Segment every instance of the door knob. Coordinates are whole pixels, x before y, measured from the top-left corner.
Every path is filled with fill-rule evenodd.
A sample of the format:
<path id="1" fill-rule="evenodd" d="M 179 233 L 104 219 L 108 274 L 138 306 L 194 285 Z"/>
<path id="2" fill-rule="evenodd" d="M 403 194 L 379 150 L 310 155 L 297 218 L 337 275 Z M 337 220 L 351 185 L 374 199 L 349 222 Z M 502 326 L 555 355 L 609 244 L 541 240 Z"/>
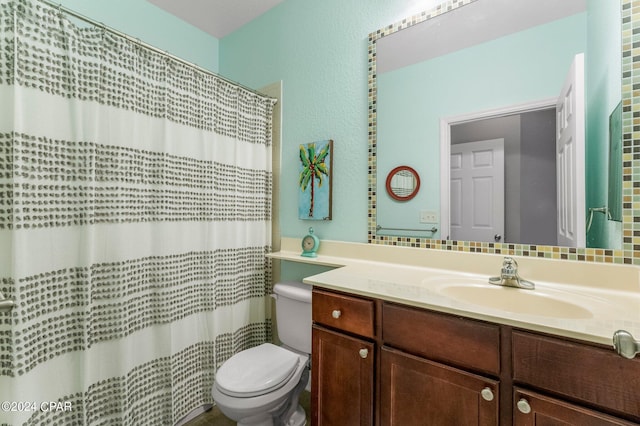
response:
<path id="1" fill-rule="evenodd" d="M 364 349 L 364 348 L 359 350 L 359 354 L 361 358 L 366 359 L 368 355 L 368 349 Z"/>
<path id="2" fill-rule="evenodd" d="M 497 242 L 501 241 L 501 237 L 502 238 L 500 234 L 495 234 L 494 236 L 494 240 Z"/>
<path id="3" fill-rule="evenodd" d="M 339 310 L 333 310 L 332 313 L 332 317 L 335 319 L 337 319 L 341 317 L 341 311 Z"/>

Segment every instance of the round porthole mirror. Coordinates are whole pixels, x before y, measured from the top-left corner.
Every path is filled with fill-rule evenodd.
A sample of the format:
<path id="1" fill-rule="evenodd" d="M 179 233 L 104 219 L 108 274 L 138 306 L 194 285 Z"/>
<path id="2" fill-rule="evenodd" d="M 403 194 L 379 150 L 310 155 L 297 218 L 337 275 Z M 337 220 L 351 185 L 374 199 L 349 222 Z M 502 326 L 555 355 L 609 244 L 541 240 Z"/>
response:
<path id="1" fill-rule="evenodd" d="M 415 197 L 420 187 L 420 179 L 418 173 L 412 168 L 408 166 L 400 166 L 393 169 L 388 175 L 386 181 L 386 189 L 389 196 L 398 201 L 408 201 Z"/>

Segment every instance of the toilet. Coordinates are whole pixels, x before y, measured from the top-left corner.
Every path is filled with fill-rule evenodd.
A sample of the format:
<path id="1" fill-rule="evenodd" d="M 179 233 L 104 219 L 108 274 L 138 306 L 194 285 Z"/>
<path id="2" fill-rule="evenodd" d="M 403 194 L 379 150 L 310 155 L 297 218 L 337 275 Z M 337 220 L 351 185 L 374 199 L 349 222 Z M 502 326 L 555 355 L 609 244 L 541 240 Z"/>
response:
<path id="1" fill-rule="evenodd" d="M 304 410 L 299 404 L 299 396 L 309 382 L 309 362 L 311 350 L 311 287 L 300 282 L 287 282 L 275 284 L 273 297 L 276 301 L 276 314 L 278 335 L 282 346 L 267 343 L 239 352 L 230 358 L 218 369 L 212 391 L 213 398 L 221 412 L 241 426 L 306 426 L 306 415 Z"/>

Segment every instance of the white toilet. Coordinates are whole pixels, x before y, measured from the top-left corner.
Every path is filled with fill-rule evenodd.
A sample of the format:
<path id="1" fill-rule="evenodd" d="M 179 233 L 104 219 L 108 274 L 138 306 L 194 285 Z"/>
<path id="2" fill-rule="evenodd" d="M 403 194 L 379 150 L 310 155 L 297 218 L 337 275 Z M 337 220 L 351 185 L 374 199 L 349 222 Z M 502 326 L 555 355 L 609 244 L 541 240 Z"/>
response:
<path id="1" fill-rule="evenodd" d="M 276 300 L 276 314 L 278 335 L 284 345 L 278 346 L 268 343 L 239 352 L 230 358 L 218 369 L 212 391 L 213 398 L 221 412 L 241 426 L 306 426 L 306 415 L 303 408 L 299 405 L 299 395 L 305 388 L 309 380 L 309 359 L 311 351 L 311 287 L 300 282 L 276 283 L 273 296 Z"/>

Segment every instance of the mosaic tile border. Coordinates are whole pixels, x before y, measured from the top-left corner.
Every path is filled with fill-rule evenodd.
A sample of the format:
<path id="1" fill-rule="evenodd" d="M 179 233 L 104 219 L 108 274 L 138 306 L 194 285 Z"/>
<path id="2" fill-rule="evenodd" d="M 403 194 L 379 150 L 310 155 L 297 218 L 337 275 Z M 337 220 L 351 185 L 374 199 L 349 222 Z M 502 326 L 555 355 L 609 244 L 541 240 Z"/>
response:
<path id="1" fill-rule="evenodd" d="M 424 238 L 376 235 L 377 165 L 376 159 L 377 145 L 376 133 L 377 113 L 376 41 L 403 29 L 427 20 L 477 0 L 449 0 L 432 10 L 418 14 L 383 28 L 369 35 L 368 54 L 368 243 L 454 251 L 486 253 L 582 261 L 640 265 L 640 93 L 634 90 L 640 83 L 640 2 L 629 0 L 621 0 L 622 16 L 622 47 L 623 161 L 623 247 L 618 250 L 613 250 L 499 243 L 441 240 L 435 240 Z"/>

